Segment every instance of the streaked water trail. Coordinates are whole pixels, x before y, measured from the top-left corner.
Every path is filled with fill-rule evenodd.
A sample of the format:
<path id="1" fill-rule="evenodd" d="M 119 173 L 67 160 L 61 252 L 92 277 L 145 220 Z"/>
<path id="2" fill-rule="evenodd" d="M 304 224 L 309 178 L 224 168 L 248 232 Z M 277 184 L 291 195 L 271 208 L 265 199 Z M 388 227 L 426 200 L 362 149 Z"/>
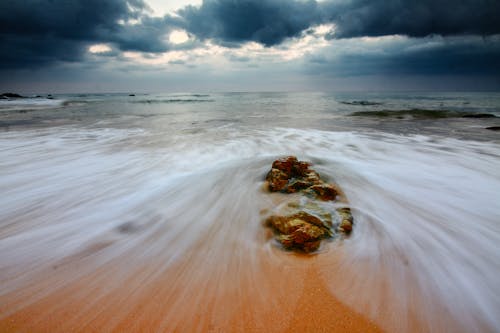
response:
<path id="1" fill-rule="evenodd" d="M 266 235 L 259 212 L 274 203 L 260 186 L 272 159 L 290 153 L 313 162 L 320 173 L 335 180 L 344 188 L 353 208 L 357 224 L 353 236 L 341 243 L 329 243 L 314 260 L 333 295 L 372 318 L 383 328 L 394 331 L 418 327 L 430 332 L 453 331 L 496 331 L 499 326 L 500 295 L 497 278 L 500 274 L 500 207 L 498 203 L 500 147 L 495 143 L 467 141 L 449 138 L 293 129 L 289 128 L 247 129 L 222 126 L 181 136 L 139 129 L 65 127 L 5 132 L 0 142 L 0 189 L 3 198 L 0 204 L 0 314 L 5 318 L 55 297 L 61 302 L 38 314 L 38 320 L 43 322 L 52 314 L 80 303 L 78 314 L 66 316 L 64 328 L 103 316 L 114 307 L 113 320 L 105 322 L 108 328 L 119 328 L 121 320 L 132 314 L 139 315 L 134 307 L 146 295 L 161 294 L 174 310 L 164 309 L 155 325 L 161 328 L 182 327 L 197 330 L 207 326 L 184 326 L 209 299 L 215 311 L 205 318 L 219 328 L 234 314 L 231 310 L 217 311 L 234 303 L 237 310 L 243 299 L 252 299 L 247 315 L 257 328 L 267 324 L 265 311 L 273 304 L 267 295 L 284 294 L 293 305 L 300 298 L 285 284 L 277 286 L 264 277 L 284 267 L 294 270 L 297 266 L 294 257 L 279 251 Z M 169 288 L 152 291 L 151 286 L 167 278 Z M 72 297 L 60 298 L 71 291 Z M 117 310 L 117 304 L 129 304 Z"/>
<path id="2" fill-rule="evenodd" d="M 15 108 L 4 100 L 0 114 L 0 328 L 9 331 L 227 331 L 316 331 L 320 328 L 365 332 L 377 330 L 365 317 L 389 332 L 498 332 L 500 313 L 500 206 L 498 201 L 500 148 L 497 132 L 484 128 L 500 125 L 498 118 L 461 118 L 465 112 L 499 114 L 500 95 L 487 93 L 443 94 L 401 94 L 231 93 L 227 94 L 88 95 L 60 96 L 53 100 L 19 99 Z M 292 154 L 311 161 L 324 178 L 332 178 L 346 191 L 356 223 L 352 236 L 342 242 L 326 242 L 317 255 L 303 257 L 280 250 L 262 225 L 263 211 L 282 202 L 279 194 L 271 195 L 262 190 L 262 181 L 274 158 Z M 401 117 L 349 116 L 355 111 L 415 110 Z M 444 118 L 433 117 L 433 110 L 438 110 Z"/>

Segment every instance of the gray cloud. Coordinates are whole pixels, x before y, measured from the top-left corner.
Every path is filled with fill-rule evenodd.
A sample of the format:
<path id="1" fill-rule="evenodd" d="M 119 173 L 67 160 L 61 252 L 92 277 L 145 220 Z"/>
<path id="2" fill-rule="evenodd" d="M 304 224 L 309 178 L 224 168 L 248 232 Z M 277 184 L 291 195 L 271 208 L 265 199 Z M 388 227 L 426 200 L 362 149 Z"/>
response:
<path id="1" fill-rule="evenodd" d="M 97 39 L 104 31 L 112 31 L 117 28 L 116 21 L 120 19 L 127 20 L 133 18 L 138 18 L 142 10 L 146 8 L 145 3 L 141 0 L 118 1 L 80 0 L 56 1 L 46 0 L 27 0 L 23 1 L 8 0 L 0 2 L 0 33 L 5 34 L 10 34 L 30 36 L 37 35 L 46 35 L 50 34 L 59 38 L 76 40 L 81 39 Z"/>
<path id="2" fill-rule="evenodd" d="M 148 6 L 141 0 L 130 0 L 126 1 L 118 0 L 71 0 L 65 1 L 43 0 L 29 0 L 21 1 L 8 0 L 0 2 L 0 42 L 2 46 L 0 53 L 0 67 L 4 68 L 19 67 L 36 67 L 49 64 L 58 61 L 78 61 L 82 60 L 87 46 L 92 43 L 114 43 L 118 49 L 150 52 L 162 52 L 168 50 L 168 46 L 163 37 L 169 28 L 164 19 L 147 16 Z M 126 24 L 132 20 L 140 20 L 138 24 Z"/>
<path id="3" fill-rule="evenodd" d="M 0 42 L 2 46 L 0 49 L 0 68 L 9 68 L 26 67 L 31 68 L 50 64 L 56 61 L 73 61 L 82 59 L 82 55 L 84 51 L 84 46 L 80 43 L 71 40 L 63 39 L 51 36 L 35 36 L 23 35 L 19 36 L 7 34 L 0 35 Z"/>
<path id="4" fill-rule="evenodd" d="M 227 57 L 230 61 L 235 62 L 247 62 L 251 61 L 251 58 L 247 56 L 241 56 L 233 54 L 229 54 Z"/>
<path id="5" fill-rule="evenodd" d="M 306 70 L 309 74 L 345 76 L 373 75 L 473 75 L 500 76 L 500 35 L 486 38 L 475 36 L 447 37 L 439 37 L 435 36 L 423 38 L 410 38 L 397 41 L 389 41 L 374 44 L 370 49 L 369 43 L 365 45 L 366 49 L 362 53 L 356 48 L 350 50 L 351 44 L 361 43 L 355 39 L 337 41 L 335 45 L 308 57 L 309 64 Z M 334 48 L 340 48 L 344 50 L 336 55 Z"/>
<path id="6" fill-rule="evenodd" d="M 337 30 L 333 37 L 338 38 L 369 36 L 378 36 L 398 34 L 414 37 L 422 37 L 434 34 L 441 35 L 459 35 L 468 34 L 491 35 L 500 33 L 500 0 L 421 0 L 417 1 L 381 0 L 354 0 L 341 2 L 325 2 L 323 8 L 328 17 L 326 19 L 337 24 Z"/>
<path id="7" fill-rule="evenodd" d="M 422 0 L 418 1 L 380 0 L 326 1 L 325 2 L 292 0 L 204 0 L 200 7 L 188 6 L 177 13 L 182 19 L 177 22 L 185 29 L 201 39 L 212 39 L 219 43 L 237 43 L 253 41 L 269 46 L 280 44 L 286 38 L 299 36 L 301 32 L 315 25 L 326 23 L 334 23 L 337 28 L 330 38 L 343 38 L 367 36 L 380 36 L 398 34 L 414 37 L 422 37 L 434 34 L 447 35 L 475 34 L 482 35 L 500 34 L 500 0 Z"/>
<path id="8" fill-rule="evenodd" d="M 189 6 L 177 12 L 182 18 L 181 24 L 183 28 L 201 39 L 211 38 L 219 42 L 241 42 L 254 41 L 269 46 L 281 43 L 285 38 L 295 36 L 320 20 L 320 13 L 318 3 L 312 0 L 308 1 L 286 0 L 267 0 L 263 1 L 251 0 L 234 1 L 230 0 L 205 0 L 200 7 Z"/>

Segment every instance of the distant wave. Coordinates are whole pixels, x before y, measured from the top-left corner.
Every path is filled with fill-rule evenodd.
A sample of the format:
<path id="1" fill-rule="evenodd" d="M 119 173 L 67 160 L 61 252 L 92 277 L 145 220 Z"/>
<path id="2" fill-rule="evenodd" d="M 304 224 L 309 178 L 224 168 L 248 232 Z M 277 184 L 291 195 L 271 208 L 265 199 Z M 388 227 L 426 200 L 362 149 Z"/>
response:
<path id="1" fill-rule="evenodd" d="M 349 105 L 368 106 L 372 106 L 381 105 L 384 103 L 380 102 L 375 102 L 360 100 L 358 100 L 353 101 L 343 101 L 339 102 L 342 104 Z"/>
<path id="2" fill-rule="evenodd" d="M 170 99 L 150 99 L 144 100 L 130 101 L 130 103 L 149 104 L 155 104 L 174 103 L 197 103 L 212 102 L 215 100 L 211 99 L 187 99 L 177 98 L 174 98 Z"/>
<path id="3" fill-rule="evenodd" d="M 40 98 L 17 98 L 13 99 L 0 99 L 0 111 L 5 111 L 28 110 L 32 110 L 48 108 L 57 107 L 65 105 L 66 100 L 62 99 Z"/>
<path id="4" fill-rule="evenodd" d="M 206 94 L 181 94 L 177 95 L 177 94 L 174 96 L 178 97 L 199 97 L 197 98 L 202 97 L 210 97 L 210 95 Z"/>
<path id="5" fill-rule="evenodd" d="M 416 119 L 429 119 L 452 118 L 457 118 L 461 117 L 466 118 L 496 118 L 495 114 L 481 113 L 474 113 L 461 111 L 443 110 L 413 109 L 407 110 L 390 110 L 368 111 L 360 111 L 351 113 L 350 116 L 367 117 L 388 118 L 405 119 L 409 118 Z"/>

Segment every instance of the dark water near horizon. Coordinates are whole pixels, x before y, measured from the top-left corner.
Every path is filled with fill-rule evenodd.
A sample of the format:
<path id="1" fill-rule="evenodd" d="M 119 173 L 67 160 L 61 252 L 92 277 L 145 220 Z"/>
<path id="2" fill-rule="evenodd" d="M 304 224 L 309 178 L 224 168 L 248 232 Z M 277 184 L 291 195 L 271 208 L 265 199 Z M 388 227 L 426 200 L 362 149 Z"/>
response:
<path id="1" fill-rule="evenodd" d="M 163 126 L 170 131 L 182 131 L 216 127 L 222 125 L 253 127 L 294 127 L 341 131 L 385 132 L 400 134 L 434 134 L 479 140 L 497 140 L 499 136 L 489 131 L 483 131 L 484 127 L 499 125 L 497 120 L 482 120 L 464 119 L 459 116 L 442 119 L 421 119 L 417 122 L 410 117 L 404 121 L 393 121 L 397 119 L 370 117 L 349 117 L 350 114 L 361 111 L 433 110 L 469 114 L 485 113 L 500 116 L 500 93 L 430 93 L 270 93 L 155 94 L 139 94 L 132 96 L 125 94 L 80 94 L 54 95 L 55 99 L 36 98 L 6 101 L 0 100 L 0 128 L 5 129 L 22 126 L 82 125 L 99 123 L 103 125 L 115 127 L 123 127 Z"/>
<path id="2" fill-rule="evenodd" d="M 264 247 L 271 259 L 273 243 L 259 239 L 261 230 L 259 210 L 269 204 L 260 188 L 272 160 L 290 154 L 313 162 L 317 171 L 340 184 L 351 203 L 356 224 L 352 236 L 341 245 L 332 244 L 320 251 L 325 258 L 333 256 L 337 245 L 351 256 L 339 264 L 350 272 L 352 279 L 331 285 L 331 294 L 376 320 L 387 307 L 394 312 L 392 321 L 376 323 L 391 331 L 405 330 L 410 312 L 420 320 L 428 332 L 500 332 L 500 132 L 486 129 L 500 124 L 500 118 L 462 118 L 466 114 L 488 113 L 500 117 L 500 93 L 213 93 L 207 94 L 161 94 L 57 95 L 55 100 L 33 99 L 0 102 L 0 319 L 67 285 L 71 280 L 109 267 L 118 280 L 135 274 L 135 266 L 144 261 L 159 262 L 155 276 L 180 260 L 202 238 L 214 245 L 206 258 L 211 274 L 201 265 L 185 286 L 205 278 L 215 279 L 224 274 L 232 274 L 225 243 L 240 244 L 232 255 L 257 272 L 257 249 Z M 92 261 L 71 272 L 70 277 L 39 290 L 33 282 L 56 267 L 90 247 Z M 351 116 L 355 111 L 416 110 L 398 117 Z M 333 282 L 335 269 L 325 264 L 321 276 Z M 126 256 L 129 266 L 119 269 L 109 264 Z M 444 117 L 433 117 L 417 110 L 444 110 Z M 16 307 L 1 306 L 19 297 Z M 22 292 L 34 289 L 29 298 Z"/>

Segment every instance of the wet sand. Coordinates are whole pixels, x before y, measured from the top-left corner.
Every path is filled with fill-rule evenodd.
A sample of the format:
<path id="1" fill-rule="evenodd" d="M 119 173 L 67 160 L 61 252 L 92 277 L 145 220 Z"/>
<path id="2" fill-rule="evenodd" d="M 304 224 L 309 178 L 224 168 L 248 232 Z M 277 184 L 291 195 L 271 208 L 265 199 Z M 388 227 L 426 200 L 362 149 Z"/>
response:
<path id="1" fill-rule="evenodd" d="M 148 332 L 159 331 L 176 332 L 381 332 L 379 328 L 364 316 L 343 304 L 331 294 L 318 269 L 321 255 L 305 256 L 297 255 L 272 247 L 260 250 L 262 257 L 252 259 L 260 262 L 256 265 L 247 263 L 239 256 L 230 256 L 234 248 L 228 248 L 222 264 L 212 263 L 206 254 L 211 252 L 211 244 L 200 244 L 196 251 L 192 250 L 170 267 L 163 269 L 160 262 L 129 263 L 125 256 L 101 266 L 96 265 L 106 250 L 105 246 L 97 246 L 80 255 L 48 269 L 26 288 L 0 297 L 0 312 L 4 315 L 0 321 L 0 331 L 5 332 L 80 332 L 125 331 Z M 77 271 L 89 271 L 83 276 L 75 278 Z"/>

